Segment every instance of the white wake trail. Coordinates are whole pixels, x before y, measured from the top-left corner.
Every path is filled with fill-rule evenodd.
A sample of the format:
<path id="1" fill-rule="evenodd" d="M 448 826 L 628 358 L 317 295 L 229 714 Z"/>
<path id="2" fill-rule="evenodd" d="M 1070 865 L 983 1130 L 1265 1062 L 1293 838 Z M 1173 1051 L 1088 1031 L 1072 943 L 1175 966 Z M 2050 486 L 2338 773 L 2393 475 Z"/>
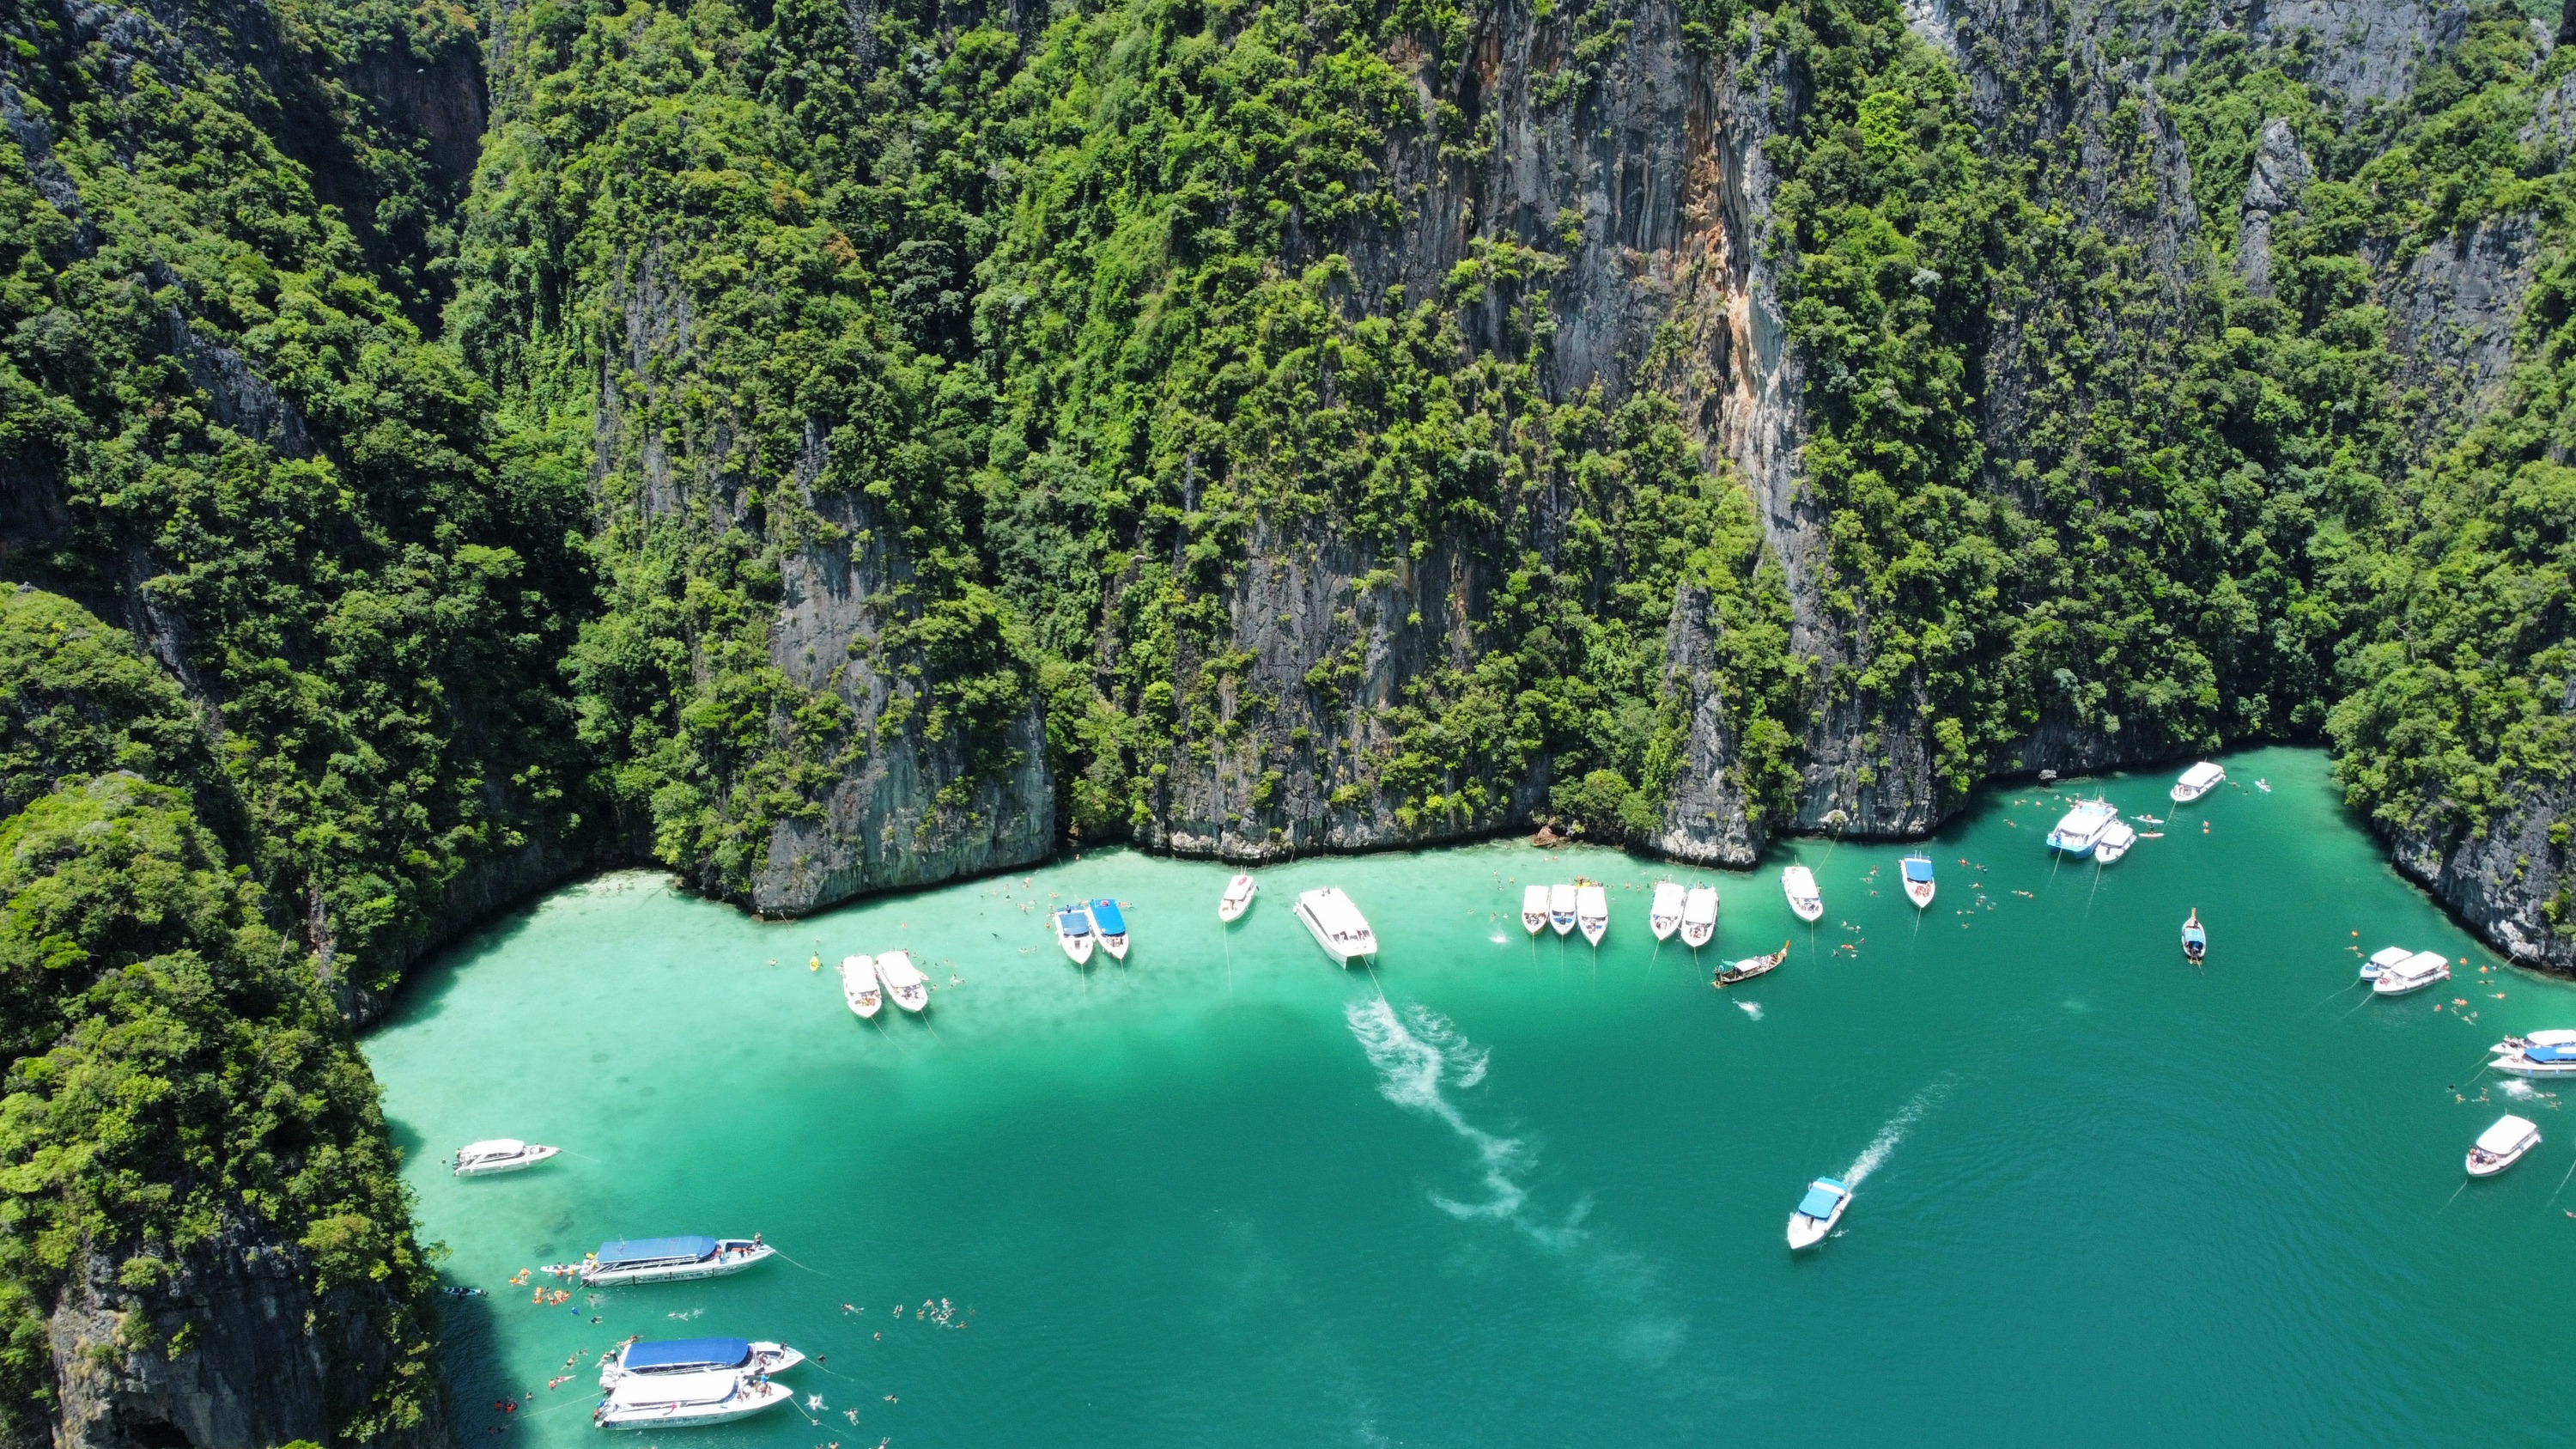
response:
<path id="1" fill-rule="evenodd" d="M 1883 1163 L 1902 1139 L 1907 1130 L 1946 1094 L 1947 1082 L 1936 1082 L 1920 1091 L 1885 1124 L 1842 1176 L 1847 1187 L 1855 1189 Z"/>
<path id="2" fill-rule="evenodd" d="M 1515 1172 L 1526 1164 L 1523 1143 L 1475 1128 L 1446 1096 L 1444 1087 L 1471 1088 L 1485 1077 L 1490 1054 L 1467 1041 L 1447 1018 L 1418 1005 L 1406 1009 L 1402 1016 L 1381 996 L 1347 1006 L 1349 1027 L 1379 1075 L 1379 1091 L 1390 1101 L 1441 1120 L 1476 1152 L 1488 1197 L 1482 1202 L 1461 1202 L 1433 1192 L 1432 1203 L 1458 1218 L 1513 1219 L 1528 1197 Z"/>

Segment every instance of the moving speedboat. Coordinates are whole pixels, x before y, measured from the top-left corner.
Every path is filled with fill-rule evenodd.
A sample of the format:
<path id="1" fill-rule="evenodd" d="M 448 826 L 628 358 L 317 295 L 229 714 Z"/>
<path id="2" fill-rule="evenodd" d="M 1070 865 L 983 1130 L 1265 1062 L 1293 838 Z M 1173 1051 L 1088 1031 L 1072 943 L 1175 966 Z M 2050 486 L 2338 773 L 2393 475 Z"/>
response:
<path id="1" fill-rule="evenodd" d="M 720 1370 L 707 1372 L 660 1375 L 632 1375 L 618 1381 L 594 1410 L 594 1426 L 613 1429 L 669 1428 L 729 1422 L 793 1399 L 793 1390 L 754 1374 Z"/>
<path id="2" fill-rule="evenodd" d="M 756 1237 L 749 1239 L 720 1239 L 703 1235 L 606 1242 L 575 1269 L 585 1286 L 681 1281 L 728 1275 L 764 1261 L 777 1251 Z"/>
<path id="3" fill-rule="evenodd" d="M 520 1170 L 549 1159 L 561 1152 L 559 1147 L 531 1144 L 515 1139 L 493 1139 L 466 1145 L 457 1152 L 453 1168 L 454 1176 L 483 1175 Z"/>
<path id="4" fill-rule="evenodd" d="M 1583 881 L 1577 885 L 1577 922 L 1588 943 L 1597 948 L 1606 933 L 1609 922 L 1609 909 L 1605 887 L 1595 882 Z"/>
<path id="5" fill-rule="evenodd" d="M 2373 983 L 2373 993 L 2382 996 L 2399 996 L 2423 989 L 2450 977 L 2451 970 L 2448 958 L 2437 952 L 2426 951 L 2417 953 L 2396 965 L 2384 967 Z"/>
<path id="6" fill-rule="evenodd" d="M 1258 890 L 1256 879 L 1248 873 L 1239 873 L 1231 878 L 1219 903 L 1218 912 L 1221 923 L 1230 923 L 1241 917 L 1250 906 Z"/>
<path id="7" fill-rule="evenodd" d="M 1121 909 L 1113 899 L 1095 899 L 1087 906 L 1101 947 L 1114 959 L 1124 960 L 1128 947 L 1128 934 Z"/>
<path id="8" fill-rule="evenodd" d="M 1788 1224 L 1787 1241 L 1793 1251 L 1806 1249 L 1820 1243 L 1838 1223 L 1853 1195 L 1852 1190 L 1841 1180 L 1824 1176 L 1812 1182 Z"/>
<path id="9" fill-rule="evenodd" d="M 796 1349 L 774 1342 L 714 1337 L 659 1341 L 629 1341 L 601 1369 L 600 1388 L 608 1389 L 629 1376 L 721 1372 L 776 1374 L 804 1362 L 805 1356 Z"/>
<path id="10" fill-rule="evenodd" d="M 1782 964 L 1789 950 L 1789 943 L 1785 941 L 1781 949 L 1771 955 L 1740 959 L 1721 969 L 1714 975 L 1712 985 L 1724 987 L 1762 975 Z"/>
<path id="11" fill-rule="evenodd" d="M 1571 883 L 1556 883 L 1549 888 L 1550 925 L 1561 937 L 1571 932 L 1577 923 L 1577 889 Z"/>
<path id="12" fill-rule="evenodd" d="M 2119 813 L 2116 807 L 2101 799 L 2079 801 L 2048 834 L 2045 841 L 2050 848 L 2081 856 L 2092 851 L 2108 826 L 2118 821 Z"/>
<path id="13" fill-rule="evenodd" d="M 906 951 L 897 950 L 880 954 L 875 961 L 875 970 L 888 995 L 906 1012 L 917 1014 L 925 1009 L 928 999 L 928 987 L 925 975 L 915 967 Z"/>
<path id="14" fill-rule="evenodd" d="M 1091 915 L 1085 907 L 1076 906 L 1057 911 L 1053 918 L 1060 945 L 1077 966 L 1087 964 L 1094 948 L 1095 936 Z"/>
<path id="15" fill-rule="evenodd" d="M 1820 919 L 1823 912 L 1820 892 L 1811 870 L 1803 865 L 1792 865 L 1784 868 L 1781 877 L 1783 890 L 1794 915 L 1800 920 L 1812 923 Z"/>
<path id="16" fill-rule="evenodd" d="M 2115 863 L 2139 838 L 2139 832 L 2126 823 L 2115 818 L 2105 826 L 2093 850 L 2094 858 L 2101 864 Z"/>
<path id="17" fill-rule="evenodd" d="M 2374 981 L 2388 968 L 2401 964 L 2416 954 L 2401 946 L 2389 946 L 2381 949 L 2365 961 L 2359 970 L 2359 979 L 2366 981 Z"/>
<path id="18" fill-rule="evenodd" d="M 2212 762 L 2197 762 L 2185 770 L 2169 792 L 2170 797 L 2176 804 L 2189 803 L 2199 798 L 2224 781 L 2225 771 Z"/>
<path id="19" fill-rule="evenodd" d="M 1669 940 L 1681 925 L 1686 895 L 1685 888 L 1677 882 L 1665 881 L 1655 884 L 1650 910 L 1649 929 L 1658 942 Z"/>
<path id="20" fill-rule="evenodd" d="M 1698 886 L 1689 890 L 1685 900 L 1680 931 L 1685 944 L 1695 950 L 1705 946 L 1713 936 L 1719 908 L 1719 897 L 1714 887 Z"/>
<path id="21" fill-rule="evenodd" d="M 1305 923 L 1316 941 L 1338 964 L 1346 965 L 1353 959 L 1374 957 L 1379 949 L 1372 928 L 1347 895 L 1336 886 L 1301 892 L 1293 911 Z"/>
<path id="22" fill-rule="evenodd" d="M 1904 857 L 1901 863 L 1901 875 L 1906 895 L 1919 909 L 1928 908 L 1934 898 L 1935 890 L 1933 866 L 1927 854 L 1916 852 Z"/>
<path id="23" fill-rule="evenodd" d="M 2535 1123 L 2516 1115 L 2506 1114 L 2478 1137 L 2467 1155 L 2466 1170 L 2472 1178 L 2497 1175 L 2518 1160 L 2542 1140 Z"/>
<path id="24" fill-rule="evenodd" d="M 846 1002 L 852 1011 L 862 1019 L 872 1019 L 882 1007 L 883 996 L 872 958 L 867 955 L 852 955 L 844 958 L 839 967 Z"/>
<path id="25" fill-rule="evenodd" d="M 2508 1074 L 2529 1078 L 2576 1076 L 2576 1031 L 2552 1029 L 2533 1032 L 2521 1037 L 2509 1036 L 2492 1048 L 2494 1056 L 2488 1065 Z"/>

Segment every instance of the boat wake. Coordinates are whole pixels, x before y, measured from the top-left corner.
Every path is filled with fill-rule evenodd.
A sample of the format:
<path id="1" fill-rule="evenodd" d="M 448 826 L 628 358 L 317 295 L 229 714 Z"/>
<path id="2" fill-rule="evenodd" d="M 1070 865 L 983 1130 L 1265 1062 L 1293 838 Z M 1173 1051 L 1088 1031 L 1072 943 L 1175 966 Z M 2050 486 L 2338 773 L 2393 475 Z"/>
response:
<path id="1" fill-rule="evenodd" d="M 1841 1178 L 1848 1187 L 1855 1189 L 1884 1162 L 1909 1129 L 1946 1094 L 1947 1082 L 1942 1080 L 1922 1089 L 1884 1125 Z"/>
<path id="2" fill-rule="evenodd" d="M 1528 1197 L 1516 1173 L 1527 1163 L 1522 1141 L 1486 1132 L 1470 1123 L 1446 1094 L 1446 1088 L 1469 1089 L 1483 1081 L 1490 1055 L 1467 1040 L 1445 1016 L 1416 1004 L 1400 1015 L 1382 996 L 1351 1004 L 1345 1009 L 1350 1028 L 1379 1075 L 1379 1090 L 1389 1101 L 1439 1119 L 1473 1148 L 1481 1164 L 1487 1197 L 1481 1202 L 1463 1202 L 1435 1192 L 1430 1199 L 1445 1212 L 1460 1218 L 1512 1219 Z"/>
<path id="3" fill-rule="evenodd" d="M 1759 1004 L 1751 1001 L 1739 1001 L 1737 1004 L 1739 1008 L 1754 1020 L 1758 1021 L 1762 1019 L 1762 1010 Z"/>

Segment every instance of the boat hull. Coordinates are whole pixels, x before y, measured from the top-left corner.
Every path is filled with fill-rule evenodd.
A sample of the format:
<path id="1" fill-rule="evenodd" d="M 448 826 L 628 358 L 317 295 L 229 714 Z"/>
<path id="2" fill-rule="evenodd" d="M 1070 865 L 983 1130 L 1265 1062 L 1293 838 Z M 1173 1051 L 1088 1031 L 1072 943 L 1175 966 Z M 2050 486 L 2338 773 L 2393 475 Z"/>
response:
<path id="1" fill-rule="evenodd" d="M 1791 1251 L 1801 1251 L 1813 1248 L 1825 1240 L 1839 1223 L 1851 1200 L 1848 1195 L 1839 1201 L 1831 1215 L 1823 1219 L 1811 1218 L 1802 1213 L 1793 1213 L 1788 1226 L 1787 1241 Z"/>
<path id="2" fill-rule="evenodd" d="M 1780 962 L 1766 958 L 1751 958 L 1751 964 L 1740 963 L 1719 971 L 1713 979 L 1713 984 L 1721 988 L 1756 978 L 1777 968 Z"/>
<path id="3" fill-rule="evenodd" d="M 2412 980 L 2394 977 L 2384 973 L 2373 982 L 2372 988 L 2374 995 L 2393 998 L 2415 993 L 2449 979 L 2449 973 L 2445 971 L 2440 974 Z"/>
<path id="4" fill-rule="evenodd" d="M 1905 892 L 1910 901 L 1919 909 L 1928 908 L 1935 896 L 1935 888 L 1929 884 L 1919 884 L 1908 882 L 1905 888 Z"/>
<path id="5" fill-rule="evenodd" d="M 520 1171 L 546 1161 L 559 1154 L 561 1149 L 553 1147 L 532 1147 L 527 1153 L 519 1157 L 491 1162 L 456 1166 L 453 1176 L 481 1176 Z"/>
<path id="6" fill-rule="evenodd" d="M 1230 924 L 1245 914 L 1258 892 L 1257 882 L 1249 875 L 1238 875 L 1231 880 L 1218 908 L 1219 922 Z"/>
<path id="7" fill-rule="evenodd" d="M 773 1375 L 789 1370 L 805 1362 L 806 1356 L 790 1346 L 773 1342 L 759 1341 L 752 1344 L 752 1360 L 741 1371 Z M 652 1372 L 629 1372 L 617 1363 L 610 1363 L 602 1372 L 598 1386 L 604 1391 L 612 1388 L 620 1381 L 632 1378 L 649 1380 L 657 1375 Z"/>
<path id="8" fill-rule="evenodd" d="M 687 1281 L 730 1275 L 747 1269 L 773 1256 L 776 1250 L 770 1246 L 762 1244 L 731 1252 L 720 1251 L 714 1258 L 686 1263 L 585 1271 L 580 1279 L 585 1286 L 631 1285 Z"/>
<path id="9" fill-rule="evenodd" d="M 1108 954 L 1112 959 L 1123 960 L 1127 954 L 1128 937 L 1121 936 L 1103 936 L 1099 938 L 1100 948 Z"/>
<path id="10" fill-rule="evenodd" d="M 1327 930 L 1301 900 L 1293 911 L 1319 946 L 1336 964 L 1345 966 L 1362 953 L 1345 950 L 1342 945 L 1334 941 Z"/>
<path id="11" fill-rule="evenodd" d="M 2468 1176 L 2479 1178 L 2491 1177 L 2502 1173 L 2520 1160 L 2539 1142 L 2535 1136 L 2505 1154 L 2489 1156 L 2472 1149 L 2464 1163 Z"/>
<path id="12" fill-rule="evenodd" d="M 644 1405 L 612 1410 L 595 1411 L 593 1423 L 599 1428 L 632 1430 L 700 1426 L 728 1422 L 764 1411 L 793 1398 L 793 1391 L 777 1383 L 746 1384 L 736 1396 L 716 1404 Z"/>
<path id="13" fill-rule="evenodd" d="M 2517 1054 L 2510 1056 L 2499 1055 L 2488 1064 L 2494 1069 L 2510 1075 L 2527 1078 L 2545 1078 L 2576 1077 L 2576 1062 L 2535 1063 Z"/>
<path id="14" fill-rule="evenodd" d="M 1077 965 L 1086 965 L 1093 952 L 1093 940 L 1089 935 L 1071 936 L 1059 933 L 1059 942 L 1066 955 Z"/>

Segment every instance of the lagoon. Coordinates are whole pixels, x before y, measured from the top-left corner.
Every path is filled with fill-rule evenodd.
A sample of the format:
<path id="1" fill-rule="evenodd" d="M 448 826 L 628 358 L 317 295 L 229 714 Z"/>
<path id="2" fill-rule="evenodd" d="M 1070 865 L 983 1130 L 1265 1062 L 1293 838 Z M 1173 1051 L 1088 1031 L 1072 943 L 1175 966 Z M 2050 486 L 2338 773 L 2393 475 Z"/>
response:
<path id="1" fill-rule="evenodd" d="M 2190 808 L 2164 799 L 2171 772 L 1995 788 L 1930 843 L 1940 895 L 1918 916 L 1893 883 L 1901 846 L 1789 841 L 1752 873 L 1690 871 L 1609 851 L 1503 842 L 1267 868 L 1254 909 L 1230 930 L 1213 913 L 1229 867 L 1102 849 L 1041 868 L 770 924 L 626 872 L 554 894 L 423 969 L 367 1047 L 445 1274 L 490 1295 L 450 1304 L 445 1346 L 460 1444 L 590 1443 L 598 1354 L 631 1334 L 776 1337 L 829 1361 L 791 1371 L 796 1407 L 676 1439 L 700 1446 L 1737 1443 L 1827 1434 L 1902 1444 L 2551 1442 L 2576 1348 L 2543 1314 L 2576 1263 L 2576 1128 L 2551 1092 L 2475 1074 L 2505 1032 L 2576 1024 L 2576 988 L 2504 965 L 2390 869 L 2312 751 L 2273 748 L 2225 758 L 2232 782 Z M 535 1302 L 511 1276 L 626 1235 L 758 1232 L 785 1256 L 737 1277 Z M 2077 789 L 2172 821 L 2109 869 L 2052 860 L 2041 839 Z M 843 1007 L 831 962 L 901 946 L 937 986 L 927 1017 L 860 1023 Z M 1520 884 L 1582 873 L 1609 883 L 1615 921 L 1601 950 L 1520 929 Z M 1331 966 L 1288 910 L 1296 890 L 1331 882 L 1353 895 L 1384 944 L 1375 972 Z M 1077 971 L 1048 934 L 1046 906 L 1100 893 L 1126 902 L 1133 953 Z M 1699 958 L 1646 932 L 1648 885 L 1666 876 L 1720 887 L 1719 939 Z M 2356 987 L 2357 953 L 2400 942 L 2462 961 L 2446 987 L 2388 1002 Z M 505 1134 L 564 1145 L 566 1156 L 522 1175 L 454 1180 L 440 1159 L 466 1141 Z M 1807 1181 L 1833 1172 L 1858 1181 L 1839 1235 L 1793 1259 L 1782 1230 Z M 2498 1180 L 2466 1183 L 2461 1154 L 2505 1110 L 2538 1120 L 2545 1143 Z M 1813 929 L 1790 916 L 1776 876 L 1792 860 L 1815 869 L 1827 914 Z M 1722 992 L 1709 971 L 1788 940 L 1783 969 Z M 2183 964 L 2176 932 L 2195 907 L 2213 935 L 2207 967 Z"/>

